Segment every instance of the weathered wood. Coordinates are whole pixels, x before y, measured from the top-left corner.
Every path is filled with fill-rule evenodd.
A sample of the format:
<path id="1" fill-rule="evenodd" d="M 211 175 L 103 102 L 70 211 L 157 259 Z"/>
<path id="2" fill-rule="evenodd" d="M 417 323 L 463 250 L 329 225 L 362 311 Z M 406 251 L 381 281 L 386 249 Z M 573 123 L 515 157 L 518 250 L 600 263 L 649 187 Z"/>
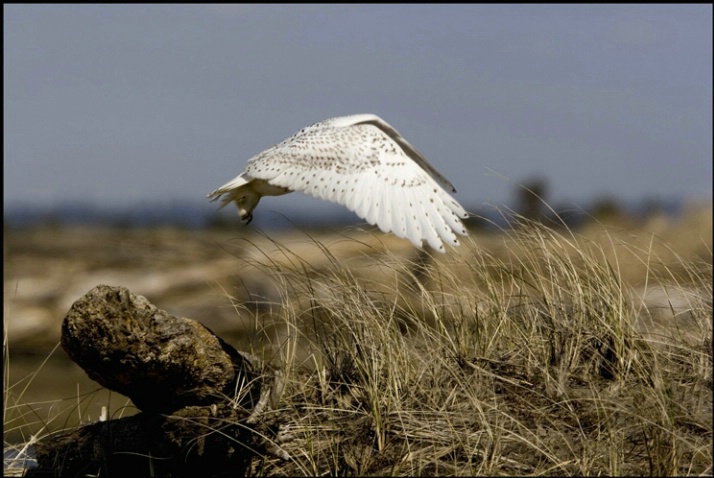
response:
<path id="1" fill-rule="evenodd" d="M 62 345 L 71 358 L 81 366 L 91 378 L 108 388 L 128 396 L 142 412 L 134 416 L 97 423 L 45 437 L 36 444 L 37 465 L 25 476 L 125 476 L 140 477 L 239 476 L 247 471 L 253 456 L 267 454 L 288 458 L 277 444 L 279 432 L 277 415 L 265 413 L 277 403 L 282 390 L 282 376 L 255 357 L 237 351 L 199 323 L 185 318 L 177 318 L 153 306 L 146 298 L 133 294 L 125 288 L 99 285 L 73 304 L 62 325 Z"/>

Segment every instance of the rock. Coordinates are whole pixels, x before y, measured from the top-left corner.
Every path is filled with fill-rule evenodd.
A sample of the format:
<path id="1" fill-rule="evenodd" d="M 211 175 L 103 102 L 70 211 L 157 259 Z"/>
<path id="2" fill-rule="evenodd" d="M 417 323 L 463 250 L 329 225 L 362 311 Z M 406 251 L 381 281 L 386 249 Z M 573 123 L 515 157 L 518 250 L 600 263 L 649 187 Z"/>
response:
<path id="1" fill-rule="evenodd" d="M 271 433 L 271 427 L 263 423 L 255 428 L 246 422 L 246 415 L 227 403 L 206 407 L 191 406 L 176 411 L 170 415 L 143 413 L 125 418 L 92 424 L 45 438 L 36 444 L 36 457 L 38 466 L 28 471 L 26 477 L 124 476 L 141 477 L 192 477 L 241 476 L 246 474 L 252 459 L 256 455 L 269 453 L 269 443 L 260 438 Z"/>
<path id="2" fill-rule="evenodd" d="M 267 454 L 285 459 L 290 458 L 279 445 L 283 438 L 278 422 L 280 414 L 264 412 L 277 405 L 283 386 L 282 375 L 251 355 L 238 352 L 198 322 L 185 318 L 177 318 L 155 307 L 144 297 L 133 294 L 127 288 L 99 285 L 73 304 L 62 324 L 62 344 L 66 352 L 95 380 L 104 386 L 130 397 L 141 411 L 138 415 L 114 420 L 104 421 L 47 436 L 34 444 L 37 466 L 28 470 L 27 477 L 121 476 L 146 477 L 239 476 L 248 473 L 253 456 Z"/>
<path id="3" fill-rule="evenodd" d="M 190 405 L 206 405 L 237 396 L 242 407 L 251 408 L 257 403 L 260 391 L 254 368 L 249 360 L 198 322 L 185 318 L 177 318 L 153 306 L 145 297 L 135 295 L 125 288 L 99 285 L 73 304 L 62 323 L 62 346 L 69 356 L 93 379 L 105 387 L 131 398 L 135 405 L 143 411 L 168 412 Z M 237 393 L 242 384 L 254 384 Z"/>

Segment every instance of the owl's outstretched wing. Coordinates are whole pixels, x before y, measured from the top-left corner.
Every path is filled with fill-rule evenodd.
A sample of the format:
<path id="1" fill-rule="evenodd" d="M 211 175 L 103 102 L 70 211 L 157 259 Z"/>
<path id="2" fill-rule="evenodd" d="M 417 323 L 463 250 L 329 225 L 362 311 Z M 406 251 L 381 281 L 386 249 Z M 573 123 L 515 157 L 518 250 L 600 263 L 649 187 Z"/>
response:
<path id="1" fill-rule="evenodd" d="M 302 129 L 289 138 L 257 155 L 248 162 L 245 171 L 247 177 L 265 180 L 272 185 L 286 188 L 343 205 L 371 224 L 378 226 L 381 230 L 409 240 L 419 248 L 425 240 L 434 250 L 444 251 L 443 241 L 455 246 L 459 244 L 456 234 L 466 235 L 467 232 L 460 219 L 468 217 L 468 213 L 444 188 L 455 191 L 451 183 L 426 161 L 395 129 L 375 115 L 354 115 L 324 121 Z"/>

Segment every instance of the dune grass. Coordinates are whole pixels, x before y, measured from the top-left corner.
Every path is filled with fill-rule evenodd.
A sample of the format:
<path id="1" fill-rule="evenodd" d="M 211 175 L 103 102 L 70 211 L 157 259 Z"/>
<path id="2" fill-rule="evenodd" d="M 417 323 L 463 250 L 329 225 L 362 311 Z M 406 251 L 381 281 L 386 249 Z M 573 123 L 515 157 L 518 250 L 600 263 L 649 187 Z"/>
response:
<path id="1" fill-rule="evenodd" d="M 271 412 L 286 439 L 279 444 L 291 458 L 264 457 L 253 462 L 253 475 L 703 475 L 712 474 L 712 288 L 711 250 L 705 258 L 680 257 L 654 236 L 633 237 L 599 228 L 596 237 L 577 234 L 565 228 L 552 228 L 516 217 L 513 228 L 489 238 L 466 238 L 462 247 L 445 254 L 398 255 L 374 235 L 363 241 L 353 238 L 307 239 L 299 245 L 269 239 L 240 241 L 236 248 L 237 274 L 266 274 L 279 290 L 279 301 L 255 293 L 254 302 L 266 302 L 254 310 L 234 303 L 241 320 L 254 320 L 258 331 L 253 352 L 281 369 L 286 382 L 279 405 Z M 648 290 L 664 291 L 664 305 L 656 309 L 642 298 Z M 333 252 L 347 243 L 357 251 L 346 258 Z M 631 280 L 633 267 L 643 271 L 636 283 Z"/>
<path id="2" fill-rule="evenodd" d="M 373 244 L 351 262 L 332 256 L 329 245 L 313 244 L 325 258 L 320 265 L 277 242 L 245 264 L 272 275 L 284 292 L 277 313 L 285 331 L 276 335 L 274 323 L 269 329 L 288 382 L 278 412 L 293 440 L 282 445 L 292 458 L 287 461 L 265 459 L 255 471 L 262 474 L 419 475 L 696 475 L 712 473 L 712 426 L 711 265 L 681 261 L 670 268 L 637 246 L 617 253 L 616 238 L 605 233 L 604 245 L 562 229 L 552 229 L 520 219 L 520 225 L 503 237 L 505 253 L 499 258 L 469 241 L 459 253 L 406 261 Z M 669 324 L 654 326 L 650 312 L 625 281 L 618 257 L 627 255 L 646 260 L 645 286 L 687 293 L 687 304 L 671 305 Z"/>

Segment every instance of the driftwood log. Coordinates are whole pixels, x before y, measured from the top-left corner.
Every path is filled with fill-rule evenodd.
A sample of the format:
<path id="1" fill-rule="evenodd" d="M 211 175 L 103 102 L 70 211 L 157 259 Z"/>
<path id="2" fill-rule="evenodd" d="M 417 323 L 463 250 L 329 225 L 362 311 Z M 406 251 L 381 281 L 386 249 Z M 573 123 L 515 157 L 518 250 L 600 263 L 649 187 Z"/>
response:
<path id="1" fill-rule="evenodd" d="M 130 398 L 141 412 L 134 416 L 92 424 L 46 437 L 36 444 L 37 466 L 26 476 L 126 476 L 139 477 L 238 476 L 245 473 L 256 455 L 271 454 L 286 459 L 286 453 L 279 448 L 279 426 L 274 414 L 266 413 L 276 406 L 282 389 L 282 377 L 254 356 L 237 351 L 199 323 L 186 318 L 177 318 L 153 306 L 146 298 L 133 294 L 125 288 L 99 285 L 73 304 L 62 324 L 62 344 L 65 351 L 95 381 Z"/>

